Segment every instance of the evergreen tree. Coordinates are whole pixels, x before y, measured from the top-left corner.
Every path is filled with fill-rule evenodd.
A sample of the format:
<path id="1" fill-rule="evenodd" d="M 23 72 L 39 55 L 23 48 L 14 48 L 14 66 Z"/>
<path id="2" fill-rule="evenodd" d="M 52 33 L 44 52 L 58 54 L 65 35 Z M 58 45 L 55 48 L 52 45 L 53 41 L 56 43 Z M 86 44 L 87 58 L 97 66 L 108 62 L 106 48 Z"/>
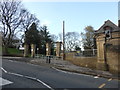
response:
<path id="1" fill-rule="evenodd" d="M 47 26 L 44 26 L 40 28 L 40 33 L 39 34 L 41 39 L 40 46 L 40 53 L 42 54 L 46 54 L 46 43 L 48 42 L 52 42 L 50 34 L 47 28 Z"/>
<path id="2" fill-rule="evenodd" d="M 39 44 L 40 40 L 39 31 L 38 32 L 37 27 L 35 23 L 33 23 L 30 27 L 28 31 L 26 32 L 25 41 L 26 44 Z"/>

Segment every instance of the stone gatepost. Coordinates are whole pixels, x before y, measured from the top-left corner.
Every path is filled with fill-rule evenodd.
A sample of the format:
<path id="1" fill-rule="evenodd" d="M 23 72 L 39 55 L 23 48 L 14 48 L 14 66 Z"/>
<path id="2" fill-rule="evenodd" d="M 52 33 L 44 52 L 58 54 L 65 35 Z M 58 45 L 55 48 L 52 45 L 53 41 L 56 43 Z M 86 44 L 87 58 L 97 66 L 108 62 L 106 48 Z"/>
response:
<path id="1" fill-rule="evenodd" d="M 56 42 L 56 56 L 59 57 L 60 57 L 61 47 L 62 42 Z"/>
<path id="2" fill-rule="evenodd" d="M 51 43 L 46 43 L 46 56 L 50 56 L 51 54 Z"/>
<path id="3" fill-rule="evenodd" d="M 106 69 L 107 66 L 106 67 L 105 56 L 105 52 L 106 54 L 105 49 L 105 45 L 104 47 L 105 42 L 104 38 L 99 38 L 99 40 L 97 37 L 97 65 L 96 63 L 97 67 L 96 65 L 97 69 L 102 70 L 107 70 L 107 67 Z M 104 37 L 104 35 L 102 36 Z"/>
<path id="4" fill-rule="evenodd" d="M 35 57 L 36 45 L 35 44 L 31 44 L 31 57 L 35 58 L 33 57 Z"/>
<path id="5" fill-rule="evenodd" d="M 24 46 L 24 57 L 28 57 L 29 47 L 28 43 L 27 45 L 26 43 Z"/>

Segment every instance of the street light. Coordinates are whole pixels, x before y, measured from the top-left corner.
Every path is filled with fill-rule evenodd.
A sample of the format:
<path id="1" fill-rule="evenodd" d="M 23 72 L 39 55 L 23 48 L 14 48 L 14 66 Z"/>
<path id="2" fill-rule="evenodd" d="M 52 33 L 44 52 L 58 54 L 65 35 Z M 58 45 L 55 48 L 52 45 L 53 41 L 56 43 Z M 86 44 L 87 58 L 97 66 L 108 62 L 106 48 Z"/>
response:
<path id="1" fill-rule="evenodd" d="M 107 62 L 107 56 L 106 58 L 107 54 L 106 56 L 107 50 L 107 40 L 111 39 L 111 30 L 112 28 L 108 26 L 106 26 L 105 29 L 105 37 L 104 50 L 104 57 L 106 70 L 108 71 L 109 69 Z"/>
<path id="2" fill-rule="evenodd" d="M 63 20 L 63 60 L 65 60 L 65 30 L 64 25 L 65 27 L 65 22 Z"/>

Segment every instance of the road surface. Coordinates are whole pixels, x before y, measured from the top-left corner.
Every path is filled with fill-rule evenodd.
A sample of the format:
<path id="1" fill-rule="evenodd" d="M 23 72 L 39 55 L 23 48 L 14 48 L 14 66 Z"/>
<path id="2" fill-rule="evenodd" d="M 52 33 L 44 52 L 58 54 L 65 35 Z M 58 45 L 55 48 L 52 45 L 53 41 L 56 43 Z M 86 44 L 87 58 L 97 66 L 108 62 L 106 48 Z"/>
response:
<path id="1" fill-rule="evenodd" d="M 5 84 L 1 84 L 2 88 L 45 88 L 49 90 L 49 89 L 54 90 L 56 88 L 61 88 L 68 89 L 68 90 L 72 88 L 118 88 L 118 80 L 114 80 L 110 78 L 108 79 L 95 76 L 86 75 L 82 74 L 73 73 L 62 71 L 52 67 L 42 66 L 35 65 L 23 62 L 19 62 L 10 60 L 7 60 L 3 59 L 2 62 L 2 67 L 0 68 L 2 71 L 2 75 L 1 79 L 5 82 L 4 80 L 6 80 L 6 82 Z"/>

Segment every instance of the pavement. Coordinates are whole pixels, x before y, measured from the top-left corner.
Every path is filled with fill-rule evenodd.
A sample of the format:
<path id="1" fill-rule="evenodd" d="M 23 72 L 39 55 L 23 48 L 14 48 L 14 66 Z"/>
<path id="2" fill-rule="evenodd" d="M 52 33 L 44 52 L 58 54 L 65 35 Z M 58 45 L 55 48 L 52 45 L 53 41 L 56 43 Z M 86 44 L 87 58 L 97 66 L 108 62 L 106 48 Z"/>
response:
<path id="1" fill-rule="evenodd" d="M 54 68 L 60 70 L 67 71 L 75 73 L 85 74 L 90 75 L 101 77 L 107 78 L 118 79 L 119 79 L 118 76 L 111 73 L 107 71 L 95 70 L 89 68 L 77 66 L 68 61 L 55 58 L 52 58 L 50 63 L 46 63 L 46 58 L 45 57 L 41 58 L 31 58 L 17 57 L 2 57 L 3 59 L 7 59 L 11 60 L 20 61 L 33 64 L 39 65 L 43 66 L 42 65 Z"/>

